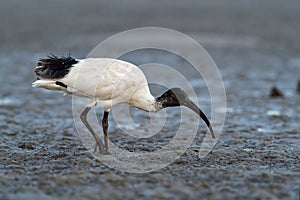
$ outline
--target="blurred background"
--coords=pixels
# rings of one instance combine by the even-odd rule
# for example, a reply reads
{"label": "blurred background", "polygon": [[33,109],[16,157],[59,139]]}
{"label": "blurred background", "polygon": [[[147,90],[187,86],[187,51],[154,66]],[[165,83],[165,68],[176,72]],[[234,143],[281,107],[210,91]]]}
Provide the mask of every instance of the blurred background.
{"label": "blurred background", "polygon": [[[0,145],[0,199],[49,198],[107,199],[140,197],[151,198],[196,199],[200,198],[223,199],[242,198],[299,199],[300,182],[299,145],[300,98],[296,90],[297,82],[300,78],[300,0],[254,0],[250,1],[240,0],[219,1],[215,0],[172,0],[162,1],[122,0],[106,1],[88,0],[84,1],[60,0],[1,0],[0,5],[0,126],[1,130]],[[176,162],[164,169],[143,175],[128,174],[109,169],[93,158],[81,144],[75,133],[71,107],[71,96],[63,97],[61,93],[49,92],[31,88],[31,84],[35,79],[33,71],[38,59],[53,53],[59,55],[67,55],[70,50],[74,57],[84,58],[99,42],[121,31],[146,26],[162,27],[173,29],[185,33],[202,44],[217,64],[224,80],[228,99],[227,118],[223,133],[213,151],[206,158],[198,160],[196,147],[202,139],[195,140],[191,148]],[[111,125],[112,141],[125,148],[134,150],[133,146],[155,147],[157,140],[140,142],[119,133],[117,127]],[[138,63],[160,59],[166,56],[145,51],[128,58]],[[205,87],[195,88],[201,95],[200,100],[204,105],[209,105],[210,100]],[[170,55],[168,62],[176,67],[185,65]],[[278,88],[284,96],[275,98],[271,93],[272,86]],[[166,128],[167,137],[173,137],[172,129],[178,125],[170,123]],[[205,129],[201,127],[199,133],[203,133]]]}

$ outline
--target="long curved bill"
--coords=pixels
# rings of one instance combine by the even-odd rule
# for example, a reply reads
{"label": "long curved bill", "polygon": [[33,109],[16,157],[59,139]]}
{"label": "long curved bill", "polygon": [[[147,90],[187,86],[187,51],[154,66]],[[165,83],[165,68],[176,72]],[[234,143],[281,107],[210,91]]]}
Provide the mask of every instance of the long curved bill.
{"label": "long curved bill", "polygon": [[214,131],[213,130],[210,122],[207,117],[202,111],[193,101],[189,100],[185,102],[181,105],[183,105],[191,109],[192,110],[203,119],[207,126],[208,127],[213,139],[215,139]]}

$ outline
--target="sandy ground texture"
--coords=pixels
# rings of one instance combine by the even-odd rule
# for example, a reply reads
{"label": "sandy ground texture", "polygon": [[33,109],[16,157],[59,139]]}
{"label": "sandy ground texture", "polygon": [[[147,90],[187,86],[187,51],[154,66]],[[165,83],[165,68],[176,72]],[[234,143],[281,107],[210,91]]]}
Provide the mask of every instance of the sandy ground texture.
{"label": "sandy ground texture", "polygon": [[[0,20],[1,24],[0,39],[0,131],[0,199],[157,199],[299,199],[300,187],[300,130],[300,96],[296,89],[297,82],[300,78],[300,25],[300,4],[298,0],[279,1],[249,1],[231,0],[221,3],[217,1],[137,1],[98,1],[94,0],[80,1],[46,1],[30,0],[22,2],[15,0],[10,1],[2,0],[0,4]],[[162,169],[148,173],[134,174],[111,169],[95,158],[81,142],[77,134],[72,113],[72,98],[61,93],[30,88],[35,78],[33,71],[38,59],[52,53],[66,55],[70,49],[75,57],[85,57],[94,46],[107,37],[120,31],[143,26],[160,26],[182,31],[198,41],[204,46],[218,66],[223,78],[227,94],[227,114],[223,132],[213,150],[204,158],[198,158],[198,148],[202,141],[206,128],[200,123],[198,133],[191,146],[179,159]],[[168,109],[169,117],[165,126],[159,134],[147,139],[137,139],[126,134],[116,124],[114,118],[110,116],[110,135],[112,142],[120,147],[133,152],[152,152],[168,143],[174,137],[179,124],[180,110]],[[153,62],[161,62],[169,65],[176,69],[189,69],[188,64],[174,55],[146,50],[126,55],[122,58],[138,64]],[[202,109],[210,115],[209,109],[210,101],[208,92],[202,80],[194,80],[192,71],[182,70],[192,82]],[[149,114],[132,108],[131,113],[137,124],[149,123]],[[281,90],[284,97],[274,98],[269,95],[273,86]],[[137,130],[143,132],[143,127],[133,128],[133,132]],[[187,123],[187,129],[194,125]],[[99,118],[103,111],[98,110]],[[193,56],[194,52],[188,52]]]}

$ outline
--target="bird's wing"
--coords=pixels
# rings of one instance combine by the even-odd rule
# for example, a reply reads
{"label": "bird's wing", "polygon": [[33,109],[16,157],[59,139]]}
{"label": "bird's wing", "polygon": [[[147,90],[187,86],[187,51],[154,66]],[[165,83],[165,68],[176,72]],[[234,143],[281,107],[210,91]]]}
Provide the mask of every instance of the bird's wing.
{"label": "bird's wing", "polygon": [[130,63],[123,61],[114,59],[102,58],[90,58],[81,60],[70,69],[70,71],[66,77],[60,80],[62,82],[68,86],[69,92],[79,96],[86,96],[90,98],[95,98],[101,100],[116,100],[126,102],[138,87],[140,87],[143,85],[147,85],[146,79],[142,71],[136,66]]}

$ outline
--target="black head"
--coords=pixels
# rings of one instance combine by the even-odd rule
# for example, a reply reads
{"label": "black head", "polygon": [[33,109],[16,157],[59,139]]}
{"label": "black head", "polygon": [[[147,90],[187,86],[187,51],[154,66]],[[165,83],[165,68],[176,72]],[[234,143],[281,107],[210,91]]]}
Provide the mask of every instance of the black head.
{"label": "black head", "polygon": [[189,108],[199,115],[205,122],[209,129],[211,133],[213,138],[215,138],[213,130],[211,125],[207,117],[206,116],[198,106],[191,100],[190,99],[185,91],[179,88],[171,88],[161,95],[160,97],[156,98],[157,103],[161,105],[162,108],[180,106],[185,106]]}
{"label": "black head", "polygon": [[163,108],[170,107],[178,106],[183,105],[179,102],[184,102],[186,98],[188,98],[187,94],[182,89],[178,88],[173,88],[168,90],[159,97],[156,100],[161,103],[161,104]]}

